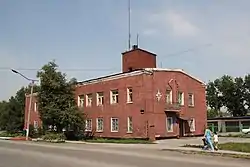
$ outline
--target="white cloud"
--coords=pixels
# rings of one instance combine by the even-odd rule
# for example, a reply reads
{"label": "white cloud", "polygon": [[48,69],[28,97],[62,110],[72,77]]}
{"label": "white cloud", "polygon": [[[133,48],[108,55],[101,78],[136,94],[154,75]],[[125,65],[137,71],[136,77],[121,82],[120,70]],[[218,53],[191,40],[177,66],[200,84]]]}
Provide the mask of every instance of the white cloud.
{"label": "white cloud", "polygon": [[156,29],[147,29],[143,31],[143,35],[150,36],[154,35],[158,32],[157,31]]}
{"label": "white cloud", "polygon": [[176,12],[172,11],[168,11],[166,14],[166,17],[167,25],[170,26],[175,36],[179,36],[183,37],[190,36],[194,36],[199,32],[199,28],[198,28],[187,19],[185,18],[181,15]]}

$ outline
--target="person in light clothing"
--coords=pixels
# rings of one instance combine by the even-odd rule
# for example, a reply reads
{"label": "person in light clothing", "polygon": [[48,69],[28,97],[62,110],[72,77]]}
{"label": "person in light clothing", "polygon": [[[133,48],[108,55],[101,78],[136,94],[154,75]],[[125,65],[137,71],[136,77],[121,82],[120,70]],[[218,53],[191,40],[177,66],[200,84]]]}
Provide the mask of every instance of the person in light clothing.
{"label": "person in light clothing", "polygon": [[215,131],[214,136],[214,146],[215,150],[218,150],[218,144],[219,140],[218,142],[219,138],[218,140],[218,135]]}

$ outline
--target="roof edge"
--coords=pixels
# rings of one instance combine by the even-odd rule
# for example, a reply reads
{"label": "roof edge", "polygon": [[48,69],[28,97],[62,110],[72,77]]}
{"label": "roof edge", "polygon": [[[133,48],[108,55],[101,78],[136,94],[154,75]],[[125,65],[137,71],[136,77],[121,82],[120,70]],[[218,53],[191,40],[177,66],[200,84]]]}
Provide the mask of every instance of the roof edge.
{"label": "roof edge", "polygon": [[206,83],[205,82],[201,80],[196,77],[194,77],[194,76],[189,74],[182,69],[174,69],[160,68],[145,68],[145,70],[152,71],[160,71],[165,72],[163,71],[170,72],[179,72],[184,74],[185,75],[186,75],[202,84],[202,85],[206,86]]}

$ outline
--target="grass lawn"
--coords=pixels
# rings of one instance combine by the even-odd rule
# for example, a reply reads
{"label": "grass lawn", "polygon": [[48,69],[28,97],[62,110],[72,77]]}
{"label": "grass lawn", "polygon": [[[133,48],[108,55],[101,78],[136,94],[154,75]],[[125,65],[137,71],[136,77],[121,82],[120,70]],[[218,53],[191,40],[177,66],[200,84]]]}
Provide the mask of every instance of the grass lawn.
{"label": "grass lawn", "polygon": [[[241,152],[250,153],[250,143],[222,143],[224,144],[219,144],[219,149],[221,150],[225,150],[234,151]],[[201,148],[204,146],[200,145],[184,145],[183,147],[199,148]]]}
{"label": "grass lawn", "polygon": [[125,144],[153,144],[152,142],[148,140],[136,139],[110,139],[96,138],[98,139],[86,140],[86,142],[99,143],[110,143]]}
{"label": "grass lawn", "polygon": [[227,150],[234,151],[243,152],[250,153],[250,143],[225,143],[223,144],[219,144],[219,149],[223,150]]}

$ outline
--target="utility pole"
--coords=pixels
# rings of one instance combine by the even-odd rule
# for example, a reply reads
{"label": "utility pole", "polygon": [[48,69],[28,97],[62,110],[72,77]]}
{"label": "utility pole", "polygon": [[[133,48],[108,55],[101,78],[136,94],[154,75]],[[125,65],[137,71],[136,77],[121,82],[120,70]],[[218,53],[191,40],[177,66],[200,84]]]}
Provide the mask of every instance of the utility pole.
{"label": "utility pole", "polygon": [[132,49],[131,48],[131,6],[130,8],[131,4],[130,0],[128,0],[128,50]]}
{"label": "utility pole", "polygon": [[29,78],[24,75],[16,70],[12,69],[11,70],[12,72],[21,76],[32,83],[30,83],[31,88],[30,95],[28,112],[26,128],[26,141],[30,140],[29,139],[29,134],[30,118],[32,105],[33,95],[33,91],[35,82],[39,80],[31,79]]}

